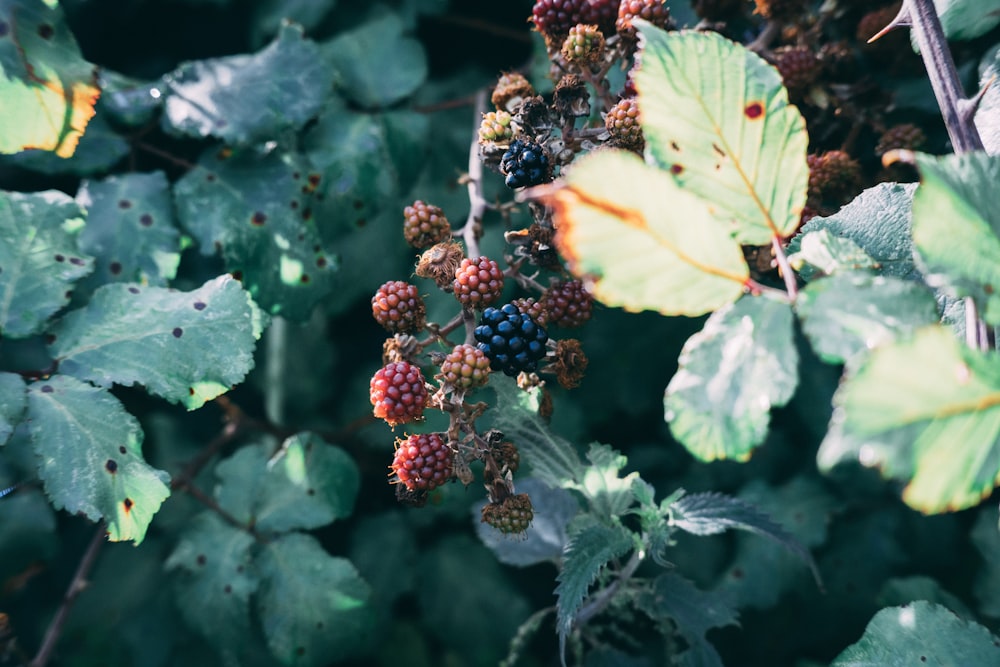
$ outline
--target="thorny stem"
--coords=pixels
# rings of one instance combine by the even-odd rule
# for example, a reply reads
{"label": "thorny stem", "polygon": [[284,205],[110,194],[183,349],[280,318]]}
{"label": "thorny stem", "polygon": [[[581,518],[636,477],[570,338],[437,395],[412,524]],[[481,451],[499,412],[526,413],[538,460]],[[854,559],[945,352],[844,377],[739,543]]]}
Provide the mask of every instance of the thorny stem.
{"label": "thorny stem", "polygon": [[469,257],[480,257],[479,242],[482,220],[488,205],[482,193],[482,183],[483,175],[482,164],[479,158],[478,129],[482,117],[486,108],[486,90],[480,90],[476,96],[474,118],[473,138],[470,144],[468,167],[468,171],[466,179],[470,204],[469,214],[464,225],[460,231]]}
{"label": "thorny stem", "polygon": [[776,234],[772,239],[772,245],[777,263],[788,293],[788,297],[792,302],[796,301],[798,290],[795,273],[792,270],[780,239]]}
{"label": "thorny stem", "polygon": [[582,607],[574,619],[574,625],[583,626],[591,619],[606,609],[614,597],[625,583],[630,579],[643,560],[639,549],[633,551],[629,560],[620,571],[616,579],[607,587],[594,596],[592,600]]}
{"label": "thorny stem", "polygon": [[963,109],[963,104],[970,104],[965,99],[952,55],[949,49],[933,0],[905,0],[900,16],[907,12],[915,40],[921,52],[936,99],[941,110],[948,133],[956,153],[984,150],[982,141],[973,122],[973,114]]}
{"label": "thorny stem", "polygon": [[67,589],[62,602],[47,629],[41,645],[37,653],[30,663],[28,667],[45,667],[55,647],[71,608],[76,599],[86,586],[86,580],[95,562],[101,547],[106,541],[107,530],[102,521],[98,526],[87,548]]}

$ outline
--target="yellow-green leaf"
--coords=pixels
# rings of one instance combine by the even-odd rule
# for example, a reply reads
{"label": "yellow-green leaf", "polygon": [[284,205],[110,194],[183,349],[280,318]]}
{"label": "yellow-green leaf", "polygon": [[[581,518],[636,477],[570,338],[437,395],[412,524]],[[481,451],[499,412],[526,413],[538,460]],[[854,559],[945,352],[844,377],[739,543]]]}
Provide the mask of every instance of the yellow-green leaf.
{"label": "yellow-green leaf", "polygon": [[667,173],[645,164],[630,152],[608,150],[582,157],[568,171],[566,178],[554,187],[540,191],[540,196],[553,207],[557,233],[556,244],[574,274],[588,281],[595,298],[606,304],[632,311],[655,310],[667,315],[700,315],[735,301],[743,292],[749,271],[739,245],[712,218],[710,204],[678,186]]}
{"label": "yellow-green leaf", "polygon": [[666,32],[648,24],[641,24],[640,66],[635,79],[647,154],[664,169],[669,171],[684,189],[713,203],[712,212],[742,244],[767,245],[773,236],[787,237],[797,228],[806,199],[808,176],[806,158],[808,139],[803,118],[796,107],[790,105],[778,71],[748,49],[713,32]]}

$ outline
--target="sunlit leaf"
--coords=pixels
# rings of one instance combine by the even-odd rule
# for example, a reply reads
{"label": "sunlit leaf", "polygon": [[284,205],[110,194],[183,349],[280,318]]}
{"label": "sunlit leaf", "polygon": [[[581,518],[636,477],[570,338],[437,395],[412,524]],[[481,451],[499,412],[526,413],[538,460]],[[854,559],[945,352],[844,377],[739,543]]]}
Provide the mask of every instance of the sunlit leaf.
{"label": "sunlit leaf", "polygon": [[269,647],[276,658],[283,664],[316,667],[327,665],[353,655],[364,648],[374,629],[372,610],[369,605],[370,589],[349,560],[329,555],[313,537],[298,533],[291,533],[267,543],[256,560],[261,585],[256,600],[256,609]]}
{"label": "sunlit leaf", "polygon": [[732,302],[740,296],[749,274],[740,246],[712,218],[710,204],[678,186],[667,173],[644,164],[636,155],[623,151],[602,151],[579,158],[567,171],[566,179],[540,194],[553,207],[557,233],[556,242],[574,274],[589,281],[592,293],[603,303],[633,311],[654,310],[671,315],[700,315]]}
{"label": "sunlit leaf", "polygon": [[150,522],[162,503],[170,494],[167,474],[148,465],[143,458],[141,447],[143,433],[137,420],[107,391],[65,375],[56,375],[28,387],[28,416],[31,439],[38,457],[38,473],[45,485],[45,491],[56,508],[83,514],[92,520],[105,519],[111,541],[133,540],[137,544],[143,540]]}
{"label": "sunlit leaf", "polygon": [[804,332],[821,358],[830,363],[842,363],[863,352],[901,337],[910,335],[921,327],[938,322],[937,306],[933,294],[920,283],[892,277],[875,276],[862,272],[843,272],[812,282],[800,292],[796,307]]}
{"label": "sunlit leaf", "polygon": [[1000,325],[1000,210],[997,206],[993,190],[1000,177],[1000,156],[992,157],[981,152],[940,157],[917,153],[917,164],[922,178],[913,198],[912,234],[915,250],[923,262],[928,283],[944,288],[952,296],[972,296],[975,300],[988,324]]}
{"label": "sunlit leaf", "polygon": [[320,111],[331,91],[332,71],[315,43],[303,37],[301,27],[286,23],[273,43],[255,55],[240,55],[186,63],[163,78],[164,110],[163,123],[168,130],[194,137],[215,136],[231,144],[248,144],[276,138],[285,130],[300,128]]}
{"label": "sunlit leaf", "polygon": [[121,161],[132,150],[127,140],[111,126],[107,119],[108,114],[98,105],[97,112],[89,122],[86,131],[80,139],[72,156],[63,157],[51,151],[42,149],[29,149],[10,155],[0,155],[0,164],[16,166],[18,168],[45,175],[60,175],[91,176],[106,173]]}
{"label": "sunlit leaf", "polygon": [[798,225],[806,199],[808,172],[806,158],[808,139],[803,118],[795,106],[790,105],[778,71],[749,49],[712,32],[666,32],[644,22],[639,29],[642,37],[639,56],[640,66],[635,78],[647,154],[685,190],[711,202],[711,212],[740,243],[756,245],[768,244],[773,236],[789,236]]}
{"label": "sunlit leaf", "polygon": [[253,365],[253,350],[263,328],[262,314],[239,283],[225,274],[188,293],[165,288],[112,284],[99,288],[86,306],[68,314],[52,329],[50,352],[59,362],[61,372],[105,386],[141,384],[150,392],[193,409],[223,393],[242,380]]}
{"label": "sunlit leaf", "polygon": [[0,131],[0,153],[13,153],[32,148],[49,150],[64,158],[73,155],[78,142],[94,112],[94,107],[99,96],[94,66],[83,60],[80,51],[57,3],[47,3],[40,0],[5,0],[0,6],[0,117],[3,121]]}
{"label": "sunlit leaf", "polygon": [[695,456],[706,461],[723,458],[746,459],[767,435],[771,408],[783,406],[792,396],[798,381],[798,356],[793,337],[793,315],[789,303],[765,297],[747,297],[716,311],[706,322],[704,328],[687,341],[679,359],[680,367],[669,383],[664,397],[665,417],[674,436]]}
{"label": "sunlit leaf", "polygon": [[828,229],[820,229],[796,237],[799,241],[796,252],[788,257],[790,265],[802,276],[807,268],[810,276],[817,274],[830,275],[840,271],[849,271],[878,268],[879,266],[860,246],[851,239],[833,235]]}
{"label": "sunlit leaf", "polygon": [[934,667],[945,667],[970,665],[991,665],[1000,663],[1000,640],[979,624],[961,619],[947,608],[923,600],[907,605],[883,609],[874,616],[859,641],[846,649],[831,663],[829,667],[909,667],[913,665],[926,665]]}
{"label": "sunlit leaf", "polygon": [[926,513],[954,511],[978,504],[1000,481],[1000,360],[963,346],[946,327],[931,327],[920,330],[913,338],[878,348],[843,383],[835,396],[835,414],[818,454],[820,467],[827,469],[846,459],[878,467],[885,477],[909,482],[902,496],[907,505]]}
{"label": "sunlit leaf", "polygon": [[84,225],[85,214],[73,200],[61,192],[48,191],[39,193],[0,192],[0,332],[4,337],[19,338],[41,332],[50,316],[67,304],[74,282],[93,271],[93,260],[79,250],[78,237]]}

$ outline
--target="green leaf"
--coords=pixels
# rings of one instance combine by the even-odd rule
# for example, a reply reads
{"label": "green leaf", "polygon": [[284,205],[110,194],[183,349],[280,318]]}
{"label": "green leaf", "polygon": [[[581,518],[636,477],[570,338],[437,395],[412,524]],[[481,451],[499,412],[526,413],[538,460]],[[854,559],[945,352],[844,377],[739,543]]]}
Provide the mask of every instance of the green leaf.
{"label": "green leaf", "polygon": [[77,237],[84,225],[85,214],[73,200],[61,192],[49,191],[38,193],[0,192],[0,333],[7,338],[20,338],[39,333],[44,327],[48,318],[68,303],[73,283],[93,271],[93,260],[79,251]]}
{"label": "green leaf", "polygon": [[656,576],[650,589],[642,594],[637,601],[637,606],[653,620],[658,622],[666,618],[673,619],[688,648],[675,659],[683,666],[722,667],[723,663],[717,651],[708,641],[705,635],[710,629],[738,625],[738,614],[725,594],[715,591],[709,592],[700,590],[691,582],[677,574],[669,572]]}
{"label": "green leaf", "polygon": [[669,170],[682,189],[712,203],[712,213],[741,244],[768,245],[774,236],[790,236],[797,226],[806,201],[808,174],[806,159],[808,140],[804,121],[796,106],[790,105],[778,71],[752,51],[713,32],[667,32],[640,21],[640,67],[635,77],[647,153],[662,169]]}
{"label": "green leaf", "polygon": [[993,155],[1000,153],[1000,87],[995,86],[993,80],[1000,75],[1000,44],[987,51],[979,64],[979,85],[981,90],[985,87],[975,112],[974,121],[983,143],[986,151]]}
{"label": "green leaf", "polygon": [[240,276],[245,287],[265,311],[297,321],[307,319],[314,305],[330,293],[336,260],[320,243],[315,221],[315,192],[322,179],[301,156],[275,150],[263,155],[247,150],[233,151],[208,150],[199,161],[199,168],[191,170],[174,185],[174,192],[178,218],[200,243],[202,252],[207,255],[220,250],[228,271]]}
{"label": "green leaf", "polygon": [[655,310],[667,315],[700,315],[733,302],[742,294],[749,271],[738,243],[712,220],[711,204],[679,186],[667,173],[644,164],[640,158],[628,151],[607,150],[589,154],[575,161],[563,181],[538,193],[553,208],[557,231],[556,242],[572,273],[587,280],[592,293],[603,303],[632,311]]}
{"label": "green leaf", "polygon": [[917,163],[921,176],[921,183],[914,195],[912,233],[915,250],[925,266],[925,274],[929,284],[942,287],[953,296],[974,298],[984,319],[991,325],[1000,325],[1000,252],[1000,212],[990,189],[1000,180],[1000,157],[991,157],[982,152],[940,157],[917,153]]}
{"label": "green leaf", "polygon": [[254,4],[252,21],[251,40],[253,44],[258,45],[263,43],[278,33],[285,21],[291,21],[311,33],[315,29],[319,27],[324,19],[336,7],[336,0],[263,0]]}
{"label": "green leaf", "polygon": [[257,558],[256,563],[261,583],[256,602],[256,609],[270,650],[280,662],[287,665],[322,666],[353,656],[365,647],[374,629],[373,618],[369,604],[370,589],[348,560],[328,555],[313,537],[298,533],[291,533],[268,543]]}
{"label": "green leaf", "polygon": [[233,527],[214,512],[203,512],[192,519],[176,547],[164,563],[165,570],[175,572],[174,589],[178,608],[189,627],[221,650],[238,651],[248,640],[252,633],[250,621],[250,598],[257,590],[259,581],[251,564],[250,551],[255,539],[247,532]]}
{"label": "green leaf", "polygon": [[214,136],[230,144],[251,144],[278,137],[284,131],[298,129],[318,114],[329,96],[332,71],[315,43],[303,37],[302,28],[286,23],[273,43],[255,55],[240,55],[185,63],[163,78],[164,110],[163,123],[166,129],[182,135],[197,137]]}
{"label": "green leaf", "polygon": [[[351,528],[351,545],[349,555],[351,561],[358,569],[362,578],[371,585],[373,606],[380,611],[388,610],[399,597],[413,591],[418,572],[418,556],[423,549],[418,544],[417,529],[410,514],[404,514],[404,510],[395,509],[376,514],[370,512],[364,515],[359,515],[357,523]],[[421,571],[421,578],[427,574]]]}
{"label": "green leaf", "polygon": [[20,421],[26,405],[26,388],[24,380],[18,374],[0,372],[0,446],[4,445],[13,433],[15,427]]}
{"label": "green leaf", "polygon": [[0,117],[4,120],[0,133],[0,153],[14,153],[31,148],[49,150],[64,158],[71,156],[94,111],[94,106],[100,93],[97,87],[94,66],[83,60],[80,51],[57,3],[47,3],[40,0],[8,0],[0,6]]}
{"label": "green leaf", "polygon": [[170,494],[167,474],[148,465],[142,457],[141,445],[143,434],[139,424],[110,393],[69,376],[55,375],[47,380],[36,382],[28,387],[28,421],[31,438],[38,460],[38,473],[44,484],[46,493],[56,508],[83,514],[92,520],[105,519],[110,540],[142,542],[149,524],[162,503]]}
{"label": "green leaf", "polygon": [[950,40],[969,40],[987,33],[1000,22],[1000,0],[934,0],[934,4],[940,19],[946,37]]}
{"label": "green leaf", "polygon": [[666,419],[674,437],[699,459],[707,461],[723,458],[746,460],[767,435],[771,408],[783,406],[793,395],[798,379],[798,356],[793,337],[793,315],[788,303],[765,297],[744,297],[732,305],[719,309],[708,318],[703,329],[686,342],[679,358],[680,367],[667,386],[664,402]]}
{"label": "green leaf", "polygon": [[147,174],[133,173],[110,177],[101,181],[83,181],[77,194],[77,202],[88,212],[87,223],[79,238],[80,249],[96,258],[96,271],[83,283],[94,287],[111,282],[138,282],[154,286],[164,286],[175,277],[180,258],[179,233],[175,226],[169,184],[162,171]]}
{"label": "green leaf", "polygon": [[[137,128],[141,127],[152,121],[157,113],[162,109],[164,98],[162,90],[163,85],[161,81],[141,81],[102,67],[99,73],[99,82],[102,93],[99,101],[97,118],[107,116],[117,124]],[[93,128],[88,128],[88,136]]]}
{"label": "green leaf", "polygon": [[970,534],[972,542],[981,556],[982,564],[977,574],[973,588],[973,593],[978,603],[978,609],[981,614],[993,619],[1000,618],[1000,527],[996,508],[992,506],[983,508],[976,520]]}
{"label": "green leaf", "polygon": [[819,468],[826,470],[845,460],[857,461],[866,466],[879,467],[884,477],[909,481],[902,498],[908,505],[925,513],[953,511],[975,505],[988,495],[1000,480],[1000,359],[968,348],[958,342],[946,327],[927,327],[911,338],[878,348],[843,382],[834,397],[835,410],[829,431],[818,452]]}
{"label": "green leaf", "polygon": [[354,461],[343,449],[328,444],[316,435],[304,433],[287,438],[277,454],[269,458],[269,449],[263,445],[250,445],[240,448],[235,454],[218,465],[215,471],[220,480],[215,492],[220,505],[238,519],[264,532],[281,532],[298,529],[314,529],[348,516],[352,513],[360,482],[360,474]]}
{"label": "green leaf", "polygon": [[557,624],[560,635],[564,636],[570,632],[577,614],[582,607],[590,586],[610,561],[627,553],[634,547],[633,536],[629,530],[617,523],[607,524],[590,521],[572,535],[565,551],[562,569],[558,576],[558,585],[555,591],[557,598]]}
{"label": "green leaf", "polygon": [[932,293],[921,284],[892,277],[875,276],[859,272],[845,272],[812,282],[801,291],[795,305],[805,333],[816,352],[828,363],[842,363],[878,346],[913,334],[918,328],[938,322],[937,304]]}
{"label": "green leaf", "polygon": [[385,14],[337,37],[323,45],[323,52],[339,73],[341,92],[352,101],[366,108],[388,107],[409,96],[423,84],[428,74],[427,56],[421,43],[412,37],[405,35],[403,22],[393,12]]}
{"label": "green leaf", "polygon": [[816,274],[829,275],[843,271],[876,269],[880,266],[858,245],[852,239],[835,236],[826,228],[802,234],[798,251],[788,257],[790,265],[802,275],[807,268],[810,279]]}
{"label": "green leaf", "polygon": [[846,649],[831,663],[830,667],[909,667],[913,665],[927,665],[931,667],[956,667],[970,665],[990,665],[1000,663],[1000,640],[979,624],[961,619],[947,608],[924,601],[918,601],[908,605],[883,609],[874,616],[859,641]]}
{"label": "green leaf", "polygon": [[247,293],[229,275],[223,275],[190,292],[182,292],[166,288],[111,284],[99,288],[86,306],[68,314],[52,328],[51,354],[57,359],[61,372],[105,386],[142,384],[151,393],[193,409],[220,395],[242,380],[253,364],[253,350],[263,328],[263,317]]}
{"label": "green leaf", "polygon": [[973,617],[972,613],[962,602],[959,598],[945,589],[936,579],[926,576],[910,576],[908,577],[895,577],[888,579],[882,587],[877,597],[879,605],[883,607],[904,605],[920,600],[941,605],[958,615],[964,617]]}
{"label": "green leaf", "polygon": [[[799,234],[791,240],[786,252],[793,254],[802,251],[804,238],[812,232],[826,231],[835,237],[852,241],[877,263],[877,270],[880,274],[913,279],[918,273],[914,265],[911,237],[911,206],[916,184],[881,183],[866,190],[832,216],[811,218],[802,228]],[[807,280],[811,280],[817,272],[808,265],[802,268],[801,275]]]}
{"label": "green leaf", "polygon": [[586,467],[584,476],[574,488],[581,492],[589,502],[593,513],[606,519],[612,519],[625,513],[637,499],[633,491],[633,485],[640,477],[636,471],[623,477],[619,476],[629,459],[606,444],[592,443],[587,453],[587,459],[591,465]]}
{"label": "green leaf", "polygon": [[107,172],[132,151],[129,143],[110,125],[107,119],[108,114],[98,105],[98,110],[87,126],[86,132],[80,138],[73,155],[67,158],[48,150],[38,149],[28,149],[12,155],[0,156],[0,164],[10,165],[42,174],[88,176]]}

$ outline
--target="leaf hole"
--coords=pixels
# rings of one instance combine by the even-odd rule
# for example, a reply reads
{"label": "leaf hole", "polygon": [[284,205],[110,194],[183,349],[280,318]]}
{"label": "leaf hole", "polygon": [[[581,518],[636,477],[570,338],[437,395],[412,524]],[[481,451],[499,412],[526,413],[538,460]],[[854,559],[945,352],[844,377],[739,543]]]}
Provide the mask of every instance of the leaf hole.
{"label": "leaf hole", "polygon": [[65,260],[65,256],[61,254],[58,254],[54,255],[54,260],[57,262],[64,262]]}
{"label": "leaf hole", "polygon": [[198,301],[193,304],[194,309],[200,311],[205,309],[207,305],[203,302]]}
{"label": "leaf hole", "polygon": [[176,338],[178,338],[182,337],[183,333],[183,329],[179,327],[175,327],[172,331],[172,335]]}
{"label": "leaf hole", "polygon": [[132,201],[125,199],[123,199],[118,201],[118,207],[121,209],[128,209],[132,207]]}
{"label": "leaf hole", "polygon": [[117,462],[113,459],[108,459],[105,465],[105,467],[108,472],[113,474],[117,472],[118,468]]}
{"label": "leaf hole", "polygon": [[109,270],[112,275],[117,275],[121,274],[123,268],[121,263],[116,261],[112,261],[109,266]]}
{"label": "leaf hole", "polygon": [[196,562],[199,566],[203,566],[206,564],[207,560],[206,556],[203,554],[199,554],[196,558]]}
{"label": "leaf hole", "polygon": [[44,393],[53,393],[54,391],[53,387],[49,385],[43,385],[41,388],[41,392]]}
{"label": "leaf hole", "polygon": [[43,24],[39,25],[37,29],[37,34],[43,39],[47,40],[51,39],[55,32],[53,26],[44,22]]}
{"label": "leaf hole", "polygon": [[81,266],[85,265],[85,263],[83,259],[75,257],[70,257],[69,260],[70,263],[76,266]]}
{"label": "leaf hole", "polygon": [[267,220],[267,216],[261,211],[256,211],[251,218],[251,223],[256,226],[263,226]]}
{"label": "leaf hole", "polygon": [[301,283],[305,284],[309,283],[311,279],[309,275],[307,274],[302,274],[300,281]]}
{"label": "leaf hole", "polygon": [[128,290],[130,293],[136,295],[140,293],[140,290],[136,287],[129,287]]}
{"label": "leaf hole", "polygon": [[153,218],[151,214],[145,213],[140,218],[140,224],[145,227],[150,227],[153,223]]}
{"label": "leaf hole", "polygon": [[119,446],[119,452],[122,454],[126,454],[127,452],[127,450],[125,446]]}
{"label": "leaf hole", "polygon": [[224,588],[224,593],[229,594],[232,592],[232,588],[231,585],[227,584]]}

